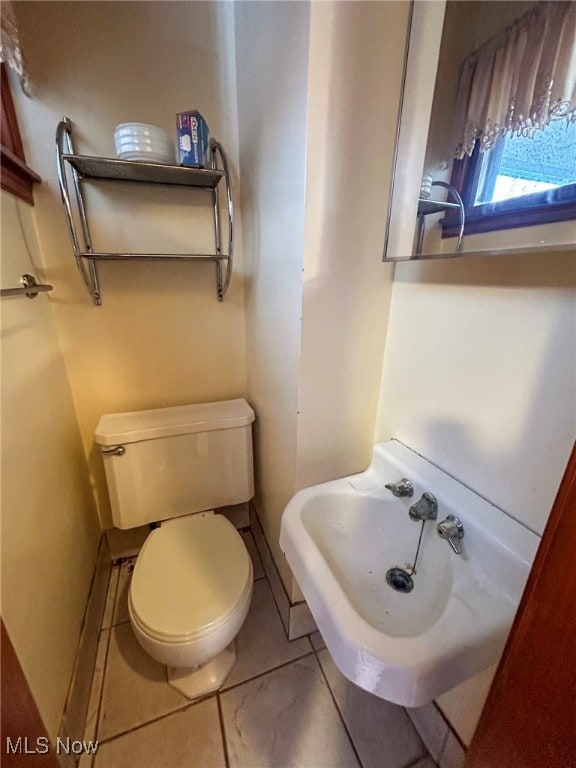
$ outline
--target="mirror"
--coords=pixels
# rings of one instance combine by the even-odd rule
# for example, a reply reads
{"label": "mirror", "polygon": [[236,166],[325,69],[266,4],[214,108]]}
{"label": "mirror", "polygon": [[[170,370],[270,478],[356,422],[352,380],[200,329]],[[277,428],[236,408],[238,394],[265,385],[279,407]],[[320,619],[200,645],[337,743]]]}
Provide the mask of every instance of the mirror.
{"label": "mirror", "polygon": [[[404,71],[383,260],[439,258],[461,255],[549,252],[575,249],[576,233],[576,108],[574,86],[576,79],[575,4],[523,2],[508,0],[420,0],[412,2],[408,25]],[[510,50],[501,43],[526,34],[525,57],[533,42],[530,34],[542,37],[542,20],[538,15],[543,5],[571,7],[556,29],[546,20],[549,39],[563,38],[561,56],[567,60],[565,79],[570,87],[570,98],[561,103],[565,111],[549,121],[556,134],[551,140],[547,124],[544,131],[535,126],[530,135],[518,136],[505,129],[484,152],[482,133],[476,142],[472,154],[454,161],[458,135],[455,129],[461,109],[459,90],[461,74],[470,61],[479,61],[479,50]],[[563,158],[558,180],[552,177],[556,171],[528,183],[523,178],[535,179],[533,157],[549,157],[549,150],[542,142],[553,141],[556,155]],[[516,68],[521,72],[526,69],[525,60]],[[501,186],[507,178],[510,189]]]}

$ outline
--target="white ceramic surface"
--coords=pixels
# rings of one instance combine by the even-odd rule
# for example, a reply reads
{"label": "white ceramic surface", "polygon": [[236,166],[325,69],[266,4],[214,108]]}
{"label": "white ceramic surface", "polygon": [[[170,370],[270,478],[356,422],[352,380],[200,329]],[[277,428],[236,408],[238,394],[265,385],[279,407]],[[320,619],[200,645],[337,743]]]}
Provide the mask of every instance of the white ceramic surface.
{"label": "white ceramic surface", "polygon": [[154,521],[170,519],[200,511],[246,502],[254,495],[251,424],[255,414],[243,399],[201,405],[181,406],[101,416],[96,432],[96,442],[103,446],[121,444],[127,446],[125,455],[102,454],[110,498],[114,525],[121,529],[132,528]]}
{"label": "white ceramic surface", "polygon": [[145,141],[138,141],[126,140],[116,142],[115,146],[117,155],[127,152],[136,152],[161,154],[173,158],[175,151],[174,145],[149,142]]}
{"label": "white ceramic surface", "polygon": [[175,159],[167,154],[150,152],[144,152],[136,150],[132,151],[125,151],[117,153],[117,157],[122,160],[143,162],[167,165],[175,165]]}
{"label": "white ceramic surface", "polygon": [[138,144],[144,144],[160,146],[174,146],[174,144],[169,137],[160,135],[158,136],[151,136],[143,134],[142,135],[136,134],[132,135],[128,134],[123,136],[117,134],[115,137],[115,142],[116,146],[133,143]]}
{"label": "white ceramic surface", "polygon": [[134,134],[140,134],[161,135],[168,136],[167,132],[163,129],[155,125],[138,122],[127,122],[118,125],[115,129],[115,135]]}
{"label": "white ceramic surface", "polygon": [[[539,541],[537,536],[399,442],[393,441],[375,446],[371,465],[365,472],[299,491],[287,506],[282,519],[280,543],[333,658],[344,675],[363,688],[392,702],[417,708],[496,661],[501,652]],[[413,563],[422,524],[409,519],[408,509],[426,490],[438,497],[438,523],[450,513],[460,518],[465,530],[462,555],[456,555],[436,533],[436,522],[426,522],[412,592],[399,594],[386,583],[386,572],[395,565],[405,568]],[[413,481],[414,497],[397,499],[385,486],[404,477]]]}
{"label": "white ceramic surface", "polygon": [[128,605],[131,626],[138,641],[147,653],[157,661],[170,667],[191,668],[207,663],[224,650],[234,639],[245,621],[250,605],[252,594],[252,583],[251,579],[237,604],[227,617],[221,620],[215,628],[181,642],[169,640],[161,640],[153,636],[142,626],[134,612],[130,598]]}
{"label": "white ceramic surface", "polygon": [[176,158],[174,142],[166,132],[153,126],[134,127],[126,126],[118,126],[114,135],[115,147],[117,156],[122,159],[143,160],[151,162],[175,163]]}
{"label": "white ceramic surface", "polygon": [[168,133],[162,129],[151,125],[132,123],[134,124],[122,124],[116,127],[114,134],[115,141],[128,139],[141,140],[146,139],[154,142],[163,143],[172,143],[172,140]]}

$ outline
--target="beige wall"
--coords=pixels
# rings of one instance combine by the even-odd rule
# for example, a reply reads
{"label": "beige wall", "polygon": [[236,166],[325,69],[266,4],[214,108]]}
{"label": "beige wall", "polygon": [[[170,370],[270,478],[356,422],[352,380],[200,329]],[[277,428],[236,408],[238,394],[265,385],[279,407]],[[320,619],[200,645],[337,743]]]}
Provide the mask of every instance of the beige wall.
{"label": "beige wall", "polygon": [[399,97],[408,6],[396,2],[312,3],[308,88],[305,251],[303,277],[303,312],[299,386],[297,488],[304,487],[365,469],[370,459],[391,288],[392,265],[382,263],[385,221]]}
{"label": "beige wall", "polygon": [[[56,737],[72,672],[100,535],[97,516],[68,379],[56,331],[51,301],[45,293],[33,299],[13,297],[2,299],[2,433],[2,540],[2,615],[50,737]],[[2,287],[17,287],[22,273],[30,273],[42,280],[33,208],[2,191],[1,208],[2,238]],[[58,284],[53,296],[58,301]]]}
{"label": "beige wall", "polygon": [[[576,327],[575,306],[576,268],[573,254],[489,257],[397,265],[396,269],[376,440],[397,438],[539,534],[543,530],[576,433],[575,375],[576,369]],[[465,741],[471,738],[494,670],[490,670],[439,699],[440,704]]]}
{"label": "beige wall", "polygon": [[[103,526],[111,524],[100,456],[93,448],[93,433],[101,413],[223,399],[246,395],[246,367],[242,257],[238,251],[231,289],[221,304],[216,298],[213,264],[140,262],[103,263],[100,268],[104,305],[93,306],[74,263],[56,181],[54,138],[56,125],[64,114],[74,122],[77,151],[88,154],[114,156],[113,132],[117,123],[134,120],[157,124],[174,135],[175,112],[197,107],[206,118],[212,133],[229,151],[232,168],[238,168],[233,73],[230,59],[226,8],[219,4],[187,2],[47,3],[26,2],[16,5],[23,45],[27,53],[34,98],[18,97],[17,103],[28,160],[45,181],[37,197],[37,220],[47,278],[59,288],[53,303],[85,449],[96,488]],[[210,197],[197,191],[90,183],[87,202],[96,247],[105,250],[185,251],[203,250],[211,241]]]}
{"label": "beige wall", "polygon": [[391,266],[381,264],[388,185],[400,82],[407,7],[397,3],[257,3],[236,4],[238,102],[245,248],[249,277],[247,281],[248,394],[257,411],[256,446],[259,481],[257,503],[269,544],[291,598],[302,598],[278,545],[281,514],[296,489],[364,468],[370,460],[391,281]]}
{"label": "beige wall", "polygon": [[239,130],[244,248],[246,256],[246,312],[248,363],[248,396],[256,411],[255,444],[257,475],[256,503],[268,542],[286,585],[290,588],[292,575],[279,550],[278,539],[281,515],[295,488],[296,456],[296,420],[298,404],[298,370],[300,354],[306,134],[306,114],[309,11],[309,3],[275,2],[243,2],[235,4]]}
{"label": "beige wall", "polygon": [[572,254],[559,255],[491,258],[397,265],[385,359],[378,439],[394,436],[428,458],[536,532],[542,533],[576,432],[576,407],[574,397],[574,373],[576,369],[576,332],[574,302],[576,270]]}

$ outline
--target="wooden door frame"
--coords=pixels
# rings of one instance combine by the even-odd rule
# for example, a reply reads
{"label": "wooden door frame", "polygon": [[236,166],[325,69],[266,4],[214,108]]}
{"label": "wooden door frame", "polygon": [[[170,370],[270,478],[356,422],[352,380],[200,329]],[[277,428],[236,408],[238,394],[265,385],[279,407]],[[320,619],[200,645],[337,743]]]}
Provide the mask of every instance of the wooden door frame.
{"label": "wooden door frame", "polygon": [[573,449],[539,547],[501,660],[466,758],[465,768],[574,768],[576,764],[576,444]]}
{"label": "wooden door frame", "polygon": [[1,688],[0,763],[3,768],[22,768],[26,766],[33,768],[58,768],[59,764],[49,739],[37,706],[2,619],[1,624]]}

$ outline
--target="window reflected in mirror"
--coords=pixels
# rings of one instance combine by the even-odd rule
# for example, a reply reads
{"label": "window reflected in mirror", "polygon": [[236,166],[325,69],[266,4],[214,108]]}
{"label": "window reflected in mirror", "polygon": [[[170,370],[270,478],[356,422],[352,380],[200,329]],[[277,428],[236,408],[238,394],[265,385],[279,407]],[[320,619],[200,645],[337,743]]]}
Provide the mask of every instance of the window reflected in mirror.
{"label": "window reflected in mirror", "polygon": [[509,134],[500,138],[495,146],[483,155],[480,176],[474,200],[474,204],[500,201],[541,192],[576,183],[576,123],[550,122],[544,129],[536,133],[533,138]]}
{"label": "window reflected in mirror", "polygon": [[[491,252],[573,246],[576,239],[576,18],[576,2],[528,2],[509,0],[449,0],[445,3],[414,2],[395,175],[400,175],[401,183],[392,182],[390,224],[393,234],[387,237],[386,259]],[[428,74],[419,51],[427,35],[426,24],[418,20],[425,13],[438,13],[441,6],[443,15],[441,32],[437,41],[438,61],[436,73]],[[429,121],[425,150],[409,144],[405,116]],[[430,111],[406,110],[405,103],[431,86],[433,94]],[[413,174],[415,154],[421,158],[423,176],[409,181],[415,192],[406,192],[407,152],[411,153]],[[404,229],[414,217],[413,239],[394,233],[394,213]],[[400,186],[403,196],[401,203],[394,197]],[[410,193],[417,197],[412,205]]]}
{"label": "window reflected in mirror", "polygon": [[[480,2],[473,4],[476,15],[475,49],[460,64],[457,85],[452,75],[453,157],[447,156],[445,164],[451,171],[450,182],[463,198],[466,219],[465,234],[531,226],[576,218],[576,109],[574,89],[576,60],[576,3],[557,2],[539,3],[508,3]],[[460,27],[461,15],[471,4],[452,1],[447,3],[442,44],[451,44]],[[448,211],[441,224],[443,237],[455,237],[459,228],[455,211]],[[442,47],[435,92],[451,85],[442,78],[448,50]],[[445,143],[448,131],[440,141]]]}

